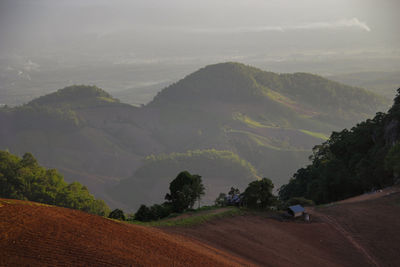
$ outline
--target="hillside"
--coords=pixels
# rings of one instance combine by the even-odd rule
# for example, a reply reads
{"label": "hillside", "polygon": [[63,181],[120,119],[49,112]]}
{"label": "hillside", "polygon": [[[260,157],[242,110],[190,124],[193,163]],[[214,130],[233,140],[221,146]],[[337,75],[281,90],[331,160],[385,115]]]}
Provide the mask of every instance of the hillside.
{"label": "hillside", "polygon": [[[306,163],[312,147],[326,139],[332,130],[339,130],[386,108],[385,100],[369,92],[330,81],[315,75],[301,73],[293,74],[275,74],[237,63],[223,63],[205,67],[164,89],[148,105],[138,108],[120,102],[101,89],[93,86],[71,86],[34,100],[22,106],[11,108],[4,107],[0,109],[0,141],[0,149],[8,149],[19,156],[28,151],[34,154],[44,166],[59,169],[68,182],[77,180],[88,187],[96,196],[106,200],[109,205],[122,207],[123,203],[118,202],[106,192],[122,180],[134,176],[136,171],[142,166],[147,156],[213,149],[220,151],[231,151],[254,166],[258,176],[271,178],[277,187],[285,183],[292,173]],[[228,188],[234,184],[226,178],[209,185]],[[135,195],[142,189],[134,187],[126,190]],[[157,176],[152,177],[142,176],[141,180],[164,179]],[[197,168],[200,175],[206,176]],[[228,168],[236,169],[233,165]]]}
{"label": "hillside", "polygon": [[110,210],[103,200],[96,199],[89,192],[87,188],[76,181],[69,184],[65,182],[63,177],[56,169],[46,169],[39,165],[36,159],[29,153],[24,154],[22,159],[5,151],[0,151],[0,198],[9,198],[32,201],[59,206],[81,210],[86,212],[103,216],[108,216]]}
{"label": "hillside", "polygon": [[400,258],[396,244],[400,242],[400,234],[398,226],[400,222],[400,188],[393,187],[386,189],[379,193],[366,195],[340,202],[309,209],[312,219],[311,223],[287,221],[279,221],[273,213],[257,212],[249,212],[231,217],[214,218],[213,220],[185,227],[173,226],[165,226],[157,228],[126,224],[79,211],[45,205],[33,202],[5,199],[0,200],[0,266],[11,266],[29,265],[52,266],[78,265],[87,266],[143,266],[151,265],[176,266],[308,266],[396,266]]}
{"label": "hillside", "polygon": [[297,169],[306,163],[309,152],[313,146],[326,139],[332,130],[339,130],[365,118],[379,110],[386,110],[387,104],[384,99],[364,90],[336,83],[315,75],[302,73],[290,74],[278,74],[265,71],[238,63],[221,63],[202,68],[163,90],[143,110],[156,115],[149,124],[153,127],[159,141],[171,152],[214,148],[218,150],[231,150],[254,165],[260,175],[270,177],[278,187]]}
{"label": "hillside", "polygon": [[[182,105],[186,108],[194,106],[198,109],[206,109],[210,104],[218,108],[218,104],[236,104],[236,109],[244,109],[249,112],[254,111],[264,111],[260,116],[267,116],[263,113],[269,112],[274,115],[263,119],[271,123],[275,122],[283,128],[282,120],[289,126],[302,126],[306,125],[312,129],[326,130],[327,122],[344,127],[349,126],[349,121],[358,121],[367,114],[374,113],[379,109],[387,107],[388,103],[385,99],[363,89],[348,86],[328,80],[319,76],[305,73],[279,74],[265,71],[239,63],[220,63],[203,68],[189,75],[183,79],[161,91],[148,106],[153,107],[162,107],[162,109],[177,105]],[[248,106],[240,106],[247,104],[257,106],[255,110]],[[314,119],[304,124],[309,118]]]}
{"label": "hillside", "polygon": [[175,266],[239,266],[248,265],[246,261],[198,242],[164,233],[158,229],[126,224],[78,211],[39,204],[34,202],[0,199],[0,266],[148,266],[152,265]]}
{"label": "hillside", "polygon": [[313,153],[311,157],[311,163],[307,166],[298,170],[290,180],[288,184],[281,187],[279,193],[281,200],[286,200],[292,197],[304,197],[320,204],[344,199],[367,192],[399,183],[400,161],[400,89],[399,90],[392,106],[387,113],[377,113],[375,117],[362,122],[353,127],[349,130],[345,129],[339,132],[333,132],[329,139],[313,149]]}
{"label": "hillside", "polygon": [[320,207],[310,210],[312,223],[281,221],[276,220],[276,216],[261,213],[222,219],[190,227],[163,227],[165,232],[190,238],[249,261],[259,266],[396,266],[400,259],[397,245],[400,241],[400,231],[398,227],[400,223],[400,197],[399,188],[389,188],[383,192],[351,199],[343,203],[334,203],[325,207]]}

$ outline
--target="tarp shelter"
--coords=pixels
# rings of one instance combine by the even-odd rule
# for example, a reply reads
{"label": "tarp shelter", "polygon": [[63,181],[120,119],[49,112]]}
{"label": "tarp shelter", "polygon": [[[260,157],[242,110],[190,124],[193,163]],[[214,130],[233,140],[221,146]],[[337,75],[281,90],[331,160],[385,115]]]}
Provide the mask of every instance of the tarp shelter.
{"label": "tarp shelter", "polygon": [[288,208],[288,212],[294,217],[297,217],[302,216],[305,211],[304,207],[303,207],[300,205],[293,205]]}

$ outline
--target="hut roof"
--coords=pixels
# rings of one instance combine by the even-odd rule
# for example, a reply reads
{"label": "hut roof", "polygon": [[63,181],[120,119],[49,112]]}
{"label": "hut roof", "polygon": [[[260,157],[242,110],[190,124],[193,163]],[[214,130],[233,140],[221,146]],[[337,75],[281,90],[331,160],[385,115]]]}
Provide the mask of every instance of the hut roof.
{"label": "hut roof", "polygon": [[303,207],[300,205],[292,205],[294,206],[290,206],[289,209],[294,213],[303,212],[305,211],[304,207]]}

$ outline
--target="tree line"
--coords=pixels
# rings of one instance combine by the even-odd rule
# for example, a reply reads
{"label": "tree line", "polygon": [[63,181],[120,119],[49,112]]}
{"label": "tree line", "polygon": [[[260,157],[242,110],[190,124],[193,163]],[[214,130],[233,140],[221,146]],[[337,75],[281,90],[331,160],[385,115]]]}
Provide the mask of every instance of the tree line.
{"label": "tree line", "polygon": [[[202,176],[195,174],[190,174],[187,170],[179,173],[175,179],[169,184],[169,193],[166,194],[164,203],[160,204],[155,204],[151,206],[141,205],[135,214],[127,220],[150,221],[158,220],[167,217],[173,213],[181,213],[188,210],[193,210],[196,202],[200,203],[201,198],[205,193],[205,189],[202,183]],[[277,197],[273,195],[272,191],[274,186],[271,180],[267,178],[263,178],[263,179],[252,181],[241,195],[239,189],[232,187],[228,195],[237,196],[240,200],[240,204],[237,206],[244,206],[250,208],[264,209],[277,204]],[[215,202],[215,206],[220,206],[235,205],[235,203],[230,203],[225,196],[227,195],[222,192]],[[122,210],[116,209],[112,212],[111,212],[109,217],[114,219],[125,220],[126,217]]]}
{"label": "tree line", "polygon": [[81,210],[90,213],[105,216],[109,215],[109,208],[103,200],[95,199],[93,195],[89,193],[88,188],[77,182],[73,182],[69,184],[65,182],[63,177],[56,169],[47,169],[39,165],[37,161],[31,153],[25,153],[22,158],[12,154],[7,151],[0,151],[0,197],[4,198],[8,198],[33,201],[52,205]]}
{"label": "tree line", "polygon": [[340,132],[333,132],[328,140],[320,145],[314,147],[313,153],[310,157],[311,164],[298,170],[286,185],[282,186],[279,190],[279,199],[286,200],[293,197],[305,197],[319,203],[326,203],[343,199],[395,184],[399,182],[400,168],[400,87],[393,105],[387,113],[377,113],[375,117],[360,123],[349,130],[345,129]]}

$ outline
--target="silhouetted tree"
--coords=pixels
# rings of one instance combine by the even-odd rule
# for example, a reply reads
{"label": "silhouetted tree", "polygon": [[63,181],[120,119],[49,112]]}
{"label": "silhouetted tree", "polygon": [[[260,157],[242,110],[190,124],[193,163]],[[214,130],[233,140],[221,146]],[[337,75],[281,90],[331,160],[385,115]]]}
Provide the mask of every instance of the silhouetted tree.
{"label": "silhouetted tree", "polygon": [[169,187],[170,191],[165,197],[166,200],[170,201],[175,212],[181,212],[188,208],[192,208],[195,202],[199,200],[204,193],[204,185],[203,187],[201,176],[197,175],[193,175],[186,171],[182,171],[184,172],[179,173],[177,177],[171,182]]}
{"label": "silhouetted tree", "polygon": [[274,204],[275,198],[272,193],[272,190],[274,186],[271,180],[267,178],[262,178],[264,179],[254,181],[250,183],[246,189],[243,194],[244,202],[246,206],[254,208],[265,208],[269,206]]}
{"label": "silhouetted tree", "polygon": [[124,221],[125,220],[125,216],[123,211],[120,209],[116,209],[114,210],[110,213],[108,217],[113,219],[122,220]]}

